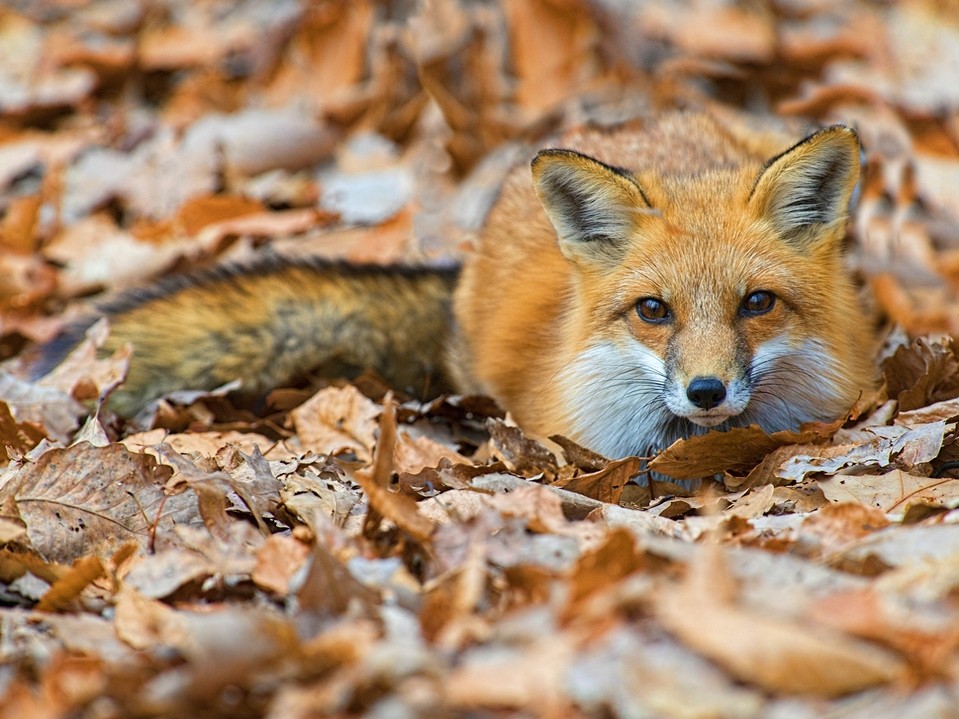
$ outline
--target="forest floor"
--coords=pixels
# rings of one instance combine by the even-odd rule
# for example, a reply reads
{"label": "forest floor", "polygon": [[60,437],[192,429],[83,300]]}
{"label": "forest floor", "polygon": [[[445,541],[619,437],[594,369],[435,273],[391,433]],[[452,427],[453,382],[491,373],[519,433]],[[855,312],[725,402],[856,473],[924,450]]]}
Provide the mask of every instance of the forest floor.
{"label": "forest floor", "polygon": [[[0,718],[430,716],[631,717],[931,717],[959,713],[959,442],[959,3],[925,1],[523,0],[410,2],[261,0],[14,0],[0,11],[0,353],[9,362],[0,384]],[[836,423],[769,435],[753,427],[679,442],[652,461],[655,469],[677,479],[705,478],[693,492],[667,482],[632,484],[643,458],[607,460],[566,441],[562,451],[530,439],[484,397],[446,397],[425,403],[390,393],[374,378],[275,392],[262,416],[235,407],[223,393],[176,393],[130,422],[100,405],[125,375],[129,353],[97,354],[106,328],[98,326],[61,367],[36,382],[23,375],[30,352],[103,297],[166,275],[252,257],[266,250],[360,262],[450,264],[462,256],[508,170],[552,134],[585,123],[610,124],[681,106],[855,125],[865,150],[861,187],[849,233],[849,265],[880,327],[879,387]]]}

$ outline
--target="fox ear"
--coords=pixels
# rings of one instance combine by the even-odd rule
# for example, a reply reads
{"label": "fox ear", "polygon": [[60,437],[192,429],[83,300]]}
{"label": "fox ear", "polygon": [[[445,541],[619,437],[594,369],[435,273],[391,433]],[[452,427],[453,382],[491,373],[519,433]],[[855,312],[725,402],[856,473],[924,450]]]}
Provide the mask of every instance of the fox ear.
{"label": "fox ear", "polygon": [[548,149],[539,152],[532,162],[532,172],[535,189],[550,221],[558,235],[560,249],[566,257],[573,260],[582,259],[592,262],[599,260],[618,260],[638,219],[637,210],[649,210],[650,205],[640,187],[630,175],[623,171],[571,150]]}
{"label": "fox ear", "polygon": [[858,180],[860,163],[860,147],[857,132],[845,126],[833,125],[813,134],[768,162],[756,180],[749,201],[765,217],[771,220],[776,230],[786,240],[805,250],[825,233],[832,238],[846,219],[851,197]]}

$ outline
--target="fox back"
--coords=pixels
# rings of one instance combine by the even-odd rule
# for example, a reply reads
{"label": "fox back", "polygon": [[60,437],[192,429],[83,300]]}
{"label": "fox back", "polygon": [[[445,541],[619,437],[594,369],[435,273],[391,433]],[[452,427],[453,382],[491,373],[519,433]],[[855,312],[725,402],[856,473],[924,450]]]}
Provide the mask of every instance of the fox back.
{"label": "fox back", "polygon": [[860,149],[855,131],[843,126],[828,127],[797,142],[777,132],[727,125],[706,114],[672,114],[646,126],[609,132],[583,131],[563,137],[562,148],[540,151],[529,169],[516,170],[507,182],[460,280],[454,306],[458,334],[450,367],[462,387],[491,394],[512,412],[519,424],[540,435],[563,434],[607,456],[641,455],[707,429],[756,424],[768,431],[797,428],[802,422],[831,420],[843,414],[873,381],[869,325],[841,257],[848,209],[858,177]]}

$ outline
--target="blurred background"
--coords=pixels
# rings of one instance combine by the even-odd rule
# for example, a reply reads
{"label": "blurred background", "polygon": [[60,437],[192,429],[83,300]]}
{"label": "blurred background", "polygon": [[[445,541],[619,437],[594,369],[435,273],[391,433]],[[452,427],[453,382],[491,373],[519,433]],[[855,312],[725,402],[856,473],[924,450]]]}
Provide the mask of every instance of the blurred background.
{"label": "blurred background", "polygon": [[777,115],[813,123],[846,122],[860,129],[867,164],[852,236],[851,267],[874,292],[878,309],[913,334],[959,331],[959,1],[916,0],[899,2],[803,0],[438,0],[379,2],[368,0],[4,0],[0,15],[0,353],[7,358],[31,342],[49,339],[82,304],[69,301],[138,284],[157,275],[239,258],[264,248],[374,262],[452,263],[469,243],[508,168],[563,128],[587,122],[611,124],[681,106]]}

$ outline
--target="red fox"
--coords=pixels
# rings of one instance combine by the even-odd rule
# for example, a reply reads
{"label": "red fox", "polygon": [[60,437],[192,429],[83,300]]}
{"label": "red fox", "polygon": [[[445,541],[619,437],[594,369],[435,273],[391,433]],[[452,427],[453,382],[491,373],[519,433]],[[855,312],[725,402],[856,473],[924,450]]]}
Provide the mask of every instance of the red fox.
{"label": "red fox", "polygon": [[[861,151],[856,133],[846,126],[829,126],[799,141],[773,131],[740,127],[704,113],[673,113],[638,127],[578,131],[570,134],[509,176],[458,279],[455,272],[422,268],[390,269],[280,260],[166,281],[105,306],[112,330],[107,351],[131,342],[135,351],[126,384],[112,405],[127,415],[167,390],[211,387],[239,378],[246,392],[259,393],[314,368],[336,373],[371,367],[400,387],[442,370],[456,391],[490,394],[534,436],[564,435],[610,458],[644,454],[695,433],[754,424],[769,432],[841,416],[873,381],[870,327],[841,259],[848,209],[858,178]],[[80,336],[78,327],[43,351],[47,368]]]}

